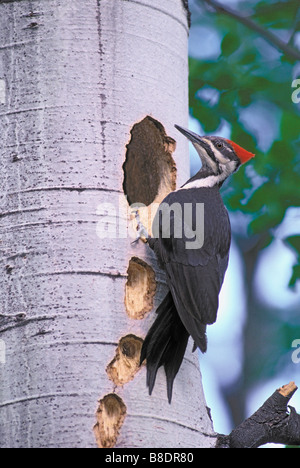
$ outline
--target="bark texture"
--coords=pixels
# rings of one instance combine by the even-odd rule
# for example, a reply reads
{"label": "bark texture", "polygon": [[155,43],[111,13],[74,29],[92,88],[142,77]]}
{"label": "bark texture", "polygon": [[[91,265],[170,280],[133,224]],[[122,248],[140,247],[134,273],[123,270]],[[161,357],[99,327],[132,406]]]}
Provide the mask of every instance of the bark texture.
{"label": "bark texture", "polygon": [[[189,349],[175,383],[172,406],[167,403],[165,376],[160,371],[153,397],[147,395],[145,371],[128,364],[130,375],[126,377],[126,364],[136,357],[128,336],[136,343],[144,337],[152,319],[151,313],[141,320],[130,318],[126,311],[125,294],[129,266],[131,257],[142,259],[154,269],[156,280],[155,308],[165,294],[165,281],[153,257],[144,245],[132,246],[125,230],[129,217],[123,190],[123,166],[132,126],[149,115],[161,122],[169,136],[177,138],[173,123],[187,125],[188,113],[187,15],[181,0],[31,0],[17,1],[0,1],[0,78],[5,85],[6,95],[0,102],[1,149],[0,168],[0,338],[5,345],[5,364],[0,361],[0,447],[90,447],[103,446],[130,447],[186,447],[213,446],[215,439],[206,409],[196,354]],[[180,185],[189,177],[188,144],[179,136],[175,158]]]}

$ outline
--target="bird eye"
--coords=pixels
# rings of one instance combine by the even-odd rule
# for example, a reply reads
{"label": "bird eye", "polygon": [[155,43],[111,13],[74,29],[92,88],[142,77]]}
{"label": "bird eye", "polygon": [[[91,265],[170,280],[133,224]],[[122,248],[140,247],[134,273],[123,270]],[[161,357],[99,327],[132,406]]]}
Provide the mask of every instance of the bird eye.
{"label": "bird eye", "polygon": [[218,142],[217,145],[218,148],[222,148],[223,146],[224,145],[220,142]]}

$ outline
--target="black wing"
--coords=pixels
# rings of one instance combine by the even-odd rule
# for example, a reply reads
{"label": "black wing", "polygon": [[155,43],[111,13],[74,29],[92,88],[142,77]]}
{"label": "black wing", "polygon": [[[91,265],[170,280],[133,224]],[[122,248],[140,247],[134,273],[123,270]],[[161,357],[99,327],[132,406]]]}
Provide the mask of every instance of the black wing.
{"label": "black wing", "polygon": [[[159,232],[155,244],[155,250],[167,274],[167,280],[176,308],[185,327],[194,340],[197,346],[204,352],[206,351],[206,325],[216,322],[219,299],[219,294],[227,267],[231,236],[231,230],[228,214],[217,187],[194,190],[181,190],[177,192],[173,192],[166,197],[159,209],[154,222],[154,226],[158,227]],[[199,222],[203,222],[204,232],[203,245],[199,248],[187,249],[187,243],[191,242],[191,232],[201,231],[196,227]],[[204,220],[197,216],[196,204],[204,204]],[[184,216],[187,204],[192,205],[191,216]],[[182,236],[180,236],[180,221],[175,218],[181,216]],[[170,223],[170,228],[165,229],[168,222]]]}

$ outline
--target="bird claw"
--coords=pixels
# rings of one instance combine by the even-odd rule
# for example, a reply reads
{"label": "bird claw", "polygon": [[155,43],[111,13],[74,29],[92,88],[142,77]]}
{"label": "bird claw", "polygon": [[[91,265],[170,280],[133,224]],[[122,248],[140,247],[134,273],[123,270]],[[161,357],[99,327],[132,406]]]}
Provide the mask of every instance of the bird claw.
{"label": "bird claw", "polygon": [[137,209],[134,213],[136,221],[137,221],[137,227],[136,229],[137,231],[137,235],[136,239],[130,244],[136,244],[140,240],[145,243],[149,242],[148,241],[149,235],[146,228],[145,228],[140,219],[140,216],[138,211]]}

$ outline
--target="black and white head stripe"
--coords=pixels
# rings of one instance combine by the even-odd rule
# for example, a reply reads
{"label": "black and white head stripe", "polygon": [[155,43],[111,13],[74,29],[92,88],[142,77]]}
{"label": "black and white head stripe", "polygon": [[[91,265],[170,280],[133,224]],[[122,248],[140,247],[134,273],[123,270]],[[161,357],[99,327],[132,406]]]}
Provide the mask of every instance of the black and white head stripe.
{"label": "black and white head stripe", "polygon": [[239,161],[234,150],[230,144],[225,139],[218,137],[202,137],[201,140],[202,145],[205,149],[208,155],[214,162],[218,163],[225,164],[232,160]]}
{"label": "black and white head stripe", "polygon": [[226,178],[238,169],[240,162],[234,150],[228,141],[227,142],[224,138],[211,136],[213,137],[199,137],[191,140],[201,159],[202,163],[202,169],[197,175],[186,183],[181,189],[185,190],[191,188],[212,187],[215,185],[222,185]]}
{"label": "black and white head stripe", "polygon": [[[202,180],[201,182],[202,186],[212,186],[216,184],[221,184],[227,177],[238,169],[240,162],[232,146],[225,139],[218,137],[203,137],[194,142],[193,143],[202,161],[202,169],[208,168],[211,172],[206,181]],[[188,189],[190,186],[190,182],[183,187]],[[197,181],[197,187],[200,183],[200,180]]]}

